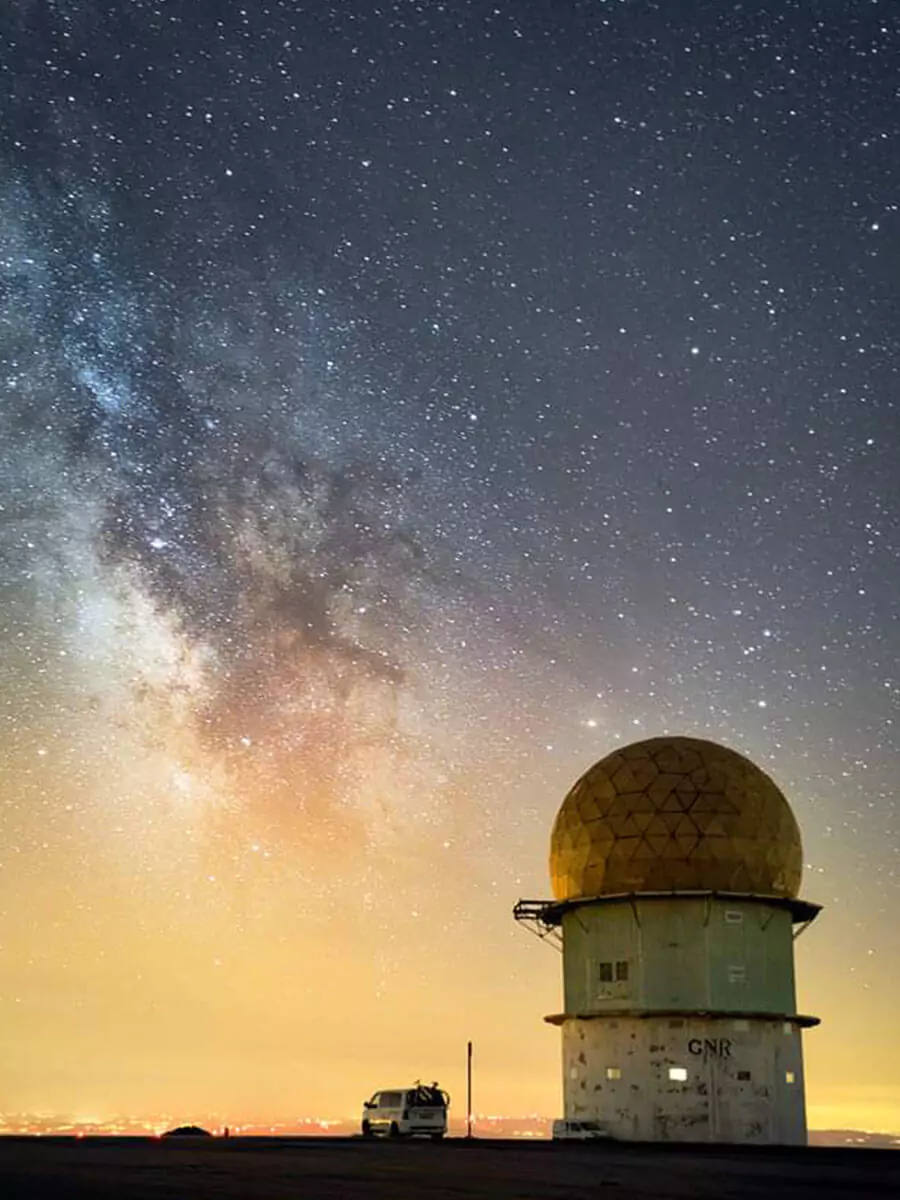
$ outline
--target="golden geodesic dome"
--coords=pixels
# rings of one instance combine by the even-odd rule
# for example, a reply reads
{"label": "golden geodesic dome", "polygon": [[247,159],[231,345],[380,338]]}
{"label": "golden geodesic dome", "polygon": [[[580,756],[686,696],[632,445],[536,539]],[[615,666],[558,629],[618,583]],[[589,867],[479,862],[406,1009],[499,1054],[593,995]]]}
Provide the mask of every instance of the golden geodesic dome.
{"label": "golden geodesic dome", "polygon": [[559,810],[551,836],[550,872],[556,900],[633,892],[709,890],[797,898],[801,881],[802,853],[800,831],[789,804],[775,783],[759,768],[737,752],[707,741],[688,737],[661,737],[632,744],[600,760],[575,783]]}

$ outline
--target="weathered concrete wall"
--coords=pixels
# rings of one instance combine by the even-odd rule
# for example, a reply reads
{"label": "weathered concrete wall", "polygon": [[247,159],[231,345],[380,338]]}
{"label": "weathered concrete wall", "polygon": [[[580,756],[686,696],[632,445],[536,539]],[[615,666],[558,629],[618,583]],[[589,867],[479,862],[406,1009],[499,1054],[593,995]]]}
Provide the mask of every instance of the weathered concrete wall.
{"label": "weathered concrete wall", "polygon": [[[634,1140],[713,1141],[766,1144],[806,1144],[806,1135],[801,1031],[794,1023],[762,1019],[631,1017],[568,1019],[562,1024],[565,1118],[598,1120],[615,1138]],[[670,1069],[687,1072],[685,1080],[670,1078]]]}
{"label": "weathered concrete wall", "polygon": [[[565,1012],[572,1015],[607,1011],[624,1007],[645,1010],[697,1009],[707,1011],[792,1013],[796,1011],[791,914],[786,910],[763,902],[713,898],[674,897],[670,899],[640,900],[583,906],[567,913],[563,919]],[[627,964],[627,979],[602,979],[604,964]]]}

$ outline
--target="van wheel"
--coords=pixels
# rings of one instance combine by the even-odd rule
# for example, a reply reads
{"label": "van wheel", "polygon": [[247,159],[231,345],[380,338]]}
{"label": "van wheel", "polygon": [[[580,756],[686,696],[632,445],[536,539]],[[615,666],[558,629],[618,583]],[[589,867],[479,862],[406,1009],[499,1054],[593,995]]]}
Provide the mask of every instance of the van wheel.
{"label": "van wheel", "polygon": [[396,1122],[391,1122],[388,1136],[393,1139],[400,1138],[400,1132]]}
{"label": "van wheel", "polygon": [[363,1138],[371,1139],[373,1136],[371,1126],[368,1120],[363,1120],[361,1128]]}
{"label": "van wheel", "polygon": [[441,1142],[444,1138],[444,1133],[435,1133],[431,1135],[431,1140],[436,1143]]}

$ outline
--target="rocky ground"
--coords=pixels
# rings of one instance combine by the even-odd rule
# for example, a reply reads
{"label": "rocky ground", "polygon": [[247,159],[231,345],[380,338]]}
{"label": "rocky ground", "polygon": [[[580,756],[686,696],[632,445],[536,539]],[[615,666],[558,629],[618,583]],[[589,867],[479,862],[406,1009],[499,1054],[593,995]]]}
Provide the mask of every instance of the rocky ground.
{"label": "rocky ground", "polygon": [[355,1197],[377,1200],[489,1198],[493,1200],[598,1200],[744,1200],[833,1200],[900,1196],[900,1153],[893,1151],[828,1149],[768,1150],[699,1147],[595,1145],[450,1140],[436,1145],[429,1142],[368,1143],[358,1139],[124,1139],[0,1138],[0,1194],[7,1200],[49,1196],[146,1200],[174,1197],[186,1200],[278,1200],[334,1200]]}

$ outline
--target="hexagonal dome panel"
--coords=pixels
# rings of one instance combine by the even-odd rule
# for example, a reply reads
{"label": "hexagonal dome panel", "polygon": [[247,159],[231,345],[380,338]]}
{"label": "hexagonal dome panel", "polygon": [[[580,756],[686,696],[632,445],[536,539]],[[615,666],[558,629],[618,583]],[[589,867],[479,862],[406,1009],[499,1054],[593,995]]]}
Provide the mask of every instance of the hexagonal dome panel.
{"label": "hexagonal dome panel", "polygon": [[557,901],[629,892],[710,890],[797,898],[802,876],[802,846],[799,828],[789,805],[779,788],[760,768],[733,750],[704,740],[685,737],[662,737],[639,742],[618,750],[591,767],[573,786],[559,810],[551,837],[550,870],[554,895]]}

